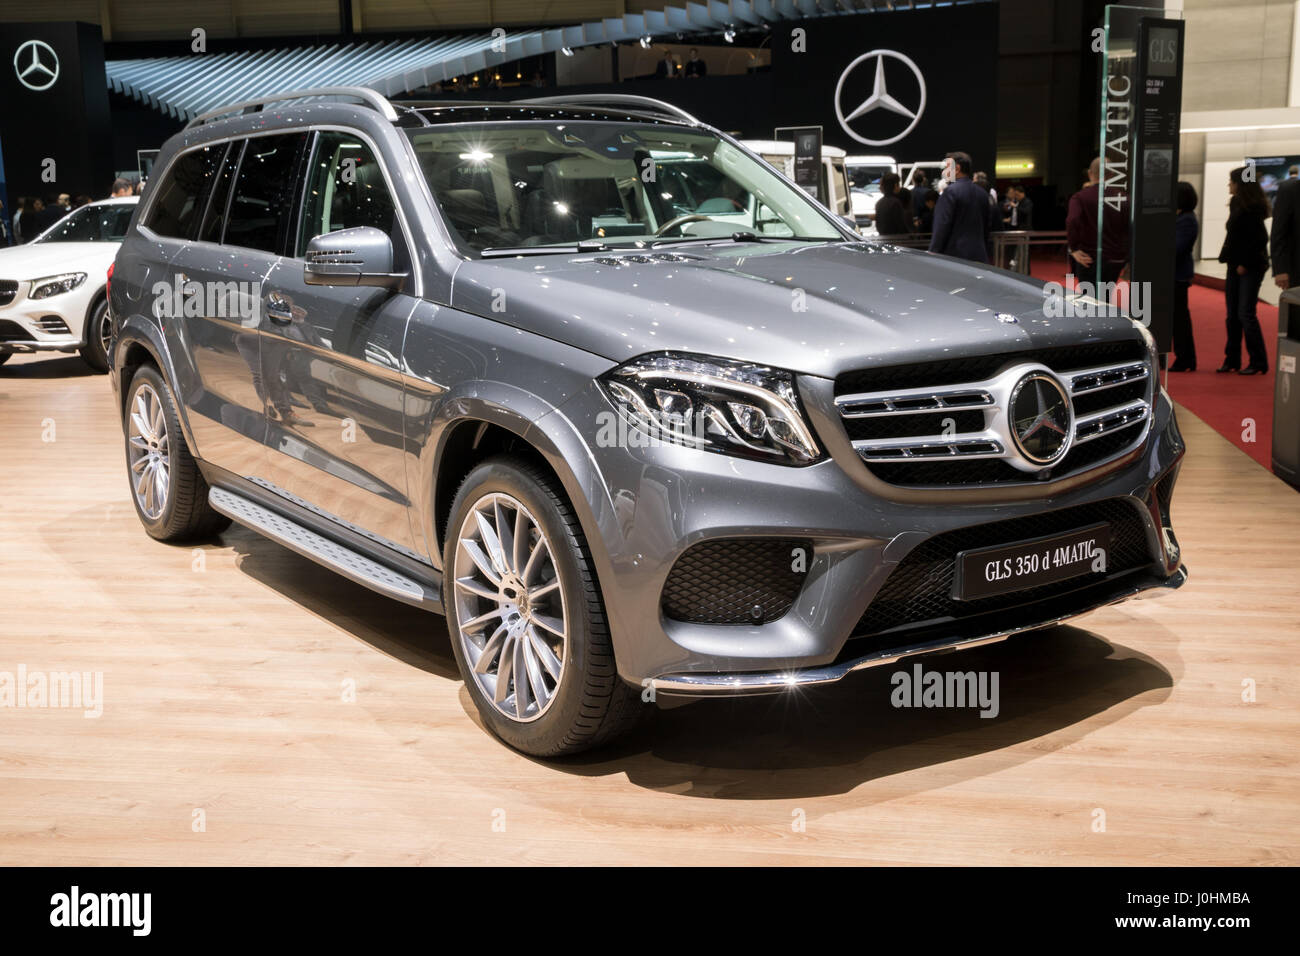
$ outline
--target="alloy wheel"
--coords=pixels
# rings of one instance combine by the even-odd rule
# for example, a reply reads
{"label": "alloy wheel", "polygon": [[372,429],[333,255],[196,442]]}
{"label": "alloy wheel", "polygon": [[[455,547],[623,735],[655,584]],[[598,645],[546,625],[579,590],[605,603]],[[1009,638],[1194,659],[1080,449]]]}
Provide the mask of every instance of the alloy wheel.
{"label": "alloy wheel", "polygon": [[98,334],[103,353],[107,361],[111,339],[112,327],[111,316],[106,306],[99,322]]}
{"label": "alloy wheel", "polygon": [[459,531],[453,564],[454,598],[459,637],[465,659],[480,690],[500,713],[514,721],[531,722],[546,712],[556,695],[568,656],[568,621],[562,584],[551,544],[537,519],[516,499],[504,493],[489,493],[478,499],[468,511]]}
{"label": "alloy wheel", "polygon": [[150,520],[157,520],[166,508],[169,488],[170,456],[166,417],[160,397],[150,384],[142,383],[134,393],[128,430],[129,458],[132,485],[136,501],[143,514]]}

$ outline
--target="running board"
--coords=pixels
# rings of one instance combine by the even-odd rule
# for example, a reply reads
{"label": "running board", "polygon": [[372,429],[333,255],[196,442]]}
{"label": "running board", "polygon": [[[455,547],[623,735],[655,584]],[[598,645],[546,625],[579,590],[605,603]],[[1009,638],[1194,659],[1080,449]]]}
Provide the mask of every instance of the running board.
{"label": "running board", "polygon": [[318,563],[355,582],[394,599],[441,613],[440,597],[436,590],[301,525],[249,499],[223,488],[211,487],[209,494],[209,504],[216,511],[297,553]]}

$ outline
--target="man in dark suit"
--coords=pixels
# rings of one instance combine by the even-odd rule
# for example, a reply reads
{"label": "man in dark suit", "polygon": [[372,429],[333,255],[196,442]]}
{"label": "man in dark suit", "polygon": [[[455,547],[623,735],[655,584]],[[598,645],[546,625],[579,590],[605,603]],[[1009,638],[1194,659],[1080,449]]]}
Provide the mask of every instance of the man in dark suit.
{"label": "man in dark suit", "polygon": [[947,157],[952,160],[953,179],[939,196],[934,212],[933,230],[929,251],[983,263],[990,262],[991,205],[988,191],[977,186],[971,179],[973,166],[971,157],[963,152],[953,152]]}
{"label": "man in dark suit", "polygon": [[1300,193],[1300,178],[1287,178],[1279,184],[1273,206],[1270,244],[1271,262],[1275,285],[1284,290],[1293,285],[1300,285]]}
{"label": "man in dark suit", "polygon": [[1004,220],[1007,230],[1033,230],[1033,204],[1026,194],[1022,184],[1014,184],[1008,188],[1008,196],[1010,209],[1009,214]]}

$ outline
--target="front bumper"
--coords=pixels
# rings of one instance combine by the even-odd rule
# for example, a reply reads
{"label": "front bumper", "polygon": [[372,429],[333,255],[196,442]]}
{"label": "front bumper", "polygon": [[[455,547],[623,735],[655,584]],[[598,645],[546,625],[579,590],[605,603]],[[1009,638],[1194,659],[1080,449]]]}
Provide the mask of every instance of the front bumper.
{"label": "front bumper", "polygon": [[911,657],[964,650],[999,642],[1018,634],[1053,626],[1078,618],[1102,607],[1122,602],[1130,598],[1147,598],[1160,597],[1182,586],[1187,581],[1188,571],[1182,565],[1169,578],[1147,576],[1110,594],[1099,603],[1043,620],[1007,627],[992,633],[963,637],[936,638],[897,648],[878,650],[823,666],[736,674],[685,673],[654,678],[649,682],[657,692],[672,696],[742,696],[772,694],[805,687],[835,683],[856,671],[889,664]]}
{"label": "front bumper", "polygon": [[[74,351],[85,344],[86,315],[94,290],[85,288],[89,282],[74,290],[43,299],[28,298],[31,282],[19,281],[10,301],[0,306],[0,352]],[[8,298],[8,290],[4,290],[3,295]]]}
{"label": "front bumper", "polygon": [[[836,680],[857,669],[919,653],[961,647],[1052,624],[1148,590],[1178,587],[1186,576],[1168,515],[1168,499],[1184,447],[1167,396],[1160,394],[1145,444],[1121,466],[1097,469],[1096,477],[1057,490],[1035,489],[1038,497],[944,493],[929,501],[893,500],[865,488],[853,461],[839,454],[802,469],[756,462],[677,447],[589,447],[590,457],[575,477],[588,506],[587,535],[603,593],[620,676],[630,683],[655,687],[667,694],[762,693],[794,683],[813,684]],[[1005,521],[1029,521],[1052,512],[1099,505],[1128,512],[1140,559],[1103,578],[1017,606],[961,618],[932,613],[863,630],[868,609],[913,552],[935,537]],[[798,593],[783,614],[754,623],[694,623],[664,614],[664,590],[677,560],[696,544],[724,538],[759,538],[811,542],[812,552]],[[596,436],[611,406],[593,386],[556,411],[578,435]]]}

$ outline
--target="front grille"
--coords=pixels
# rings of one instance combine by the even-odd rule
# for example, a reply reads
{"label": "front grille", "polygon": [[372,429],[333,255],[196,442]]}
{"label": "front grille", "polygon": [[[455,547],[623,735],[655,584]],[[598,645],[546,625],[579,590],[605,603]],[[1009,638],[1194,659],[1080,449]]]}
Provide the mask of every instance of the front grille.
{"label": "front grille", "polygon": [[0,279],[0,306],[7,305],[14,300],[18,287],[18,282],[14,280],[4,280]]}
{"label": "front grille", "polygon": [[25,328],[10,320],[0,320],[0,342],[25,341],[31,341],[33,337]]}
{"label": "front grille", "polygon": [[1006,594],[962,602],[952,598],[958,552],[1006,544],[1067,532],[1103,521],[1110,525],[1111,545],[1107,560],[1106,579],[1121,576],[1153,562],[1139,501],[1127,498],[1112,498],[1079,506],[962,528],[932,537],[915,548],[893,570],[855,628],[854,636],[871,635],[901,627],[925,627],[1038,602],[1049,603],[1066,593],[1096,583],[1100,578],[1091,574]]}
{"label": "front grille", "polygon": [[785,614],[796,599],[814,554],[811,540],[794,538],[725,538],[702,542],[691,547],[676,560],[665,584],[661,599],[662,611],[667,618],[690,623],[713,624],[755,624],[774,620]]}
{"label": "front grille", "polygon": [[54,315],[47,315],[37,319],[36,323],[41,330],[48,334],[69,334],[69,328],[61,317]]}
{"label": "front grille", "polygon": [[[848,372],[836,378],[836,404],[849,440],[872,473],[890,484],[919,487],[1028,483],[1078,473],[1105,463],[1131,448],[1145,433],[1150,419],[1154,386],[1145,345],[1137,339],[1070,347],[962,358]],[[1069,392],[1075,419],[1074,442],[1064,458],[1045,469],[1029,472],[1012,464],[1023,461],[1010,438],[1005,409],[1013,382],[1004,372],[1018,366],[1046,366]]]}

